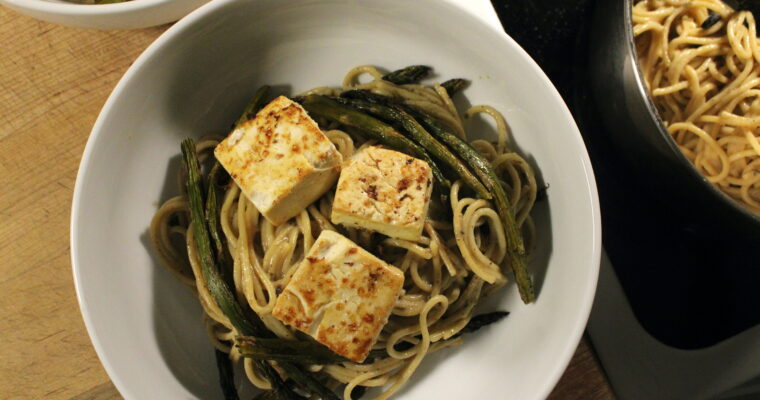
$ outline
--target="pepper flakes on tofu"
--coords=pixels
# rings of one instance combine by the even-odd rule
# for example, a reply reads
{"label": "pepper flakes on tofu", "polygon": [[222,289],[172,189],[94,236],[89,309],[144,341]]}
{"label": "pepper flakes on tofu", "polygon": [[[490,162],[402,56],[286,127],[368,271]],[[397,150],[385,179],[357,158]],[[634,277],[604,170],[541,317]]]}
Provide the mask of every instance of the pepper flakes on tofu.
{"label": "pepper flakes on tofu", "polygon": [[426,162],[399,152],[376,146],[369,146],[362,149],[344,163],[333,202],[331,218],[333,223],[375,231],[391,237],[415,241],[420,238],[428,210],[432,187],[432,170]]}
{"label": "pepper flakes on tofu", "polygon": [[403,272],[379,259],[338,233],[325,230],[319,236],[289,282],[278,297],[272,315],[286,324],[309,335],[338,354],[352,361],[363,363],[387,321],[404,282]]}
{"label": "pepper flakes on tofu", "polygon": [[300,105],[281,95],[257,113],[256,117],[239,125],[216,147],[214,154],[222,166],[226,169],[245,195],[267,219],[276,226],[295,216],[325,193],[336,182],[343,157]]}

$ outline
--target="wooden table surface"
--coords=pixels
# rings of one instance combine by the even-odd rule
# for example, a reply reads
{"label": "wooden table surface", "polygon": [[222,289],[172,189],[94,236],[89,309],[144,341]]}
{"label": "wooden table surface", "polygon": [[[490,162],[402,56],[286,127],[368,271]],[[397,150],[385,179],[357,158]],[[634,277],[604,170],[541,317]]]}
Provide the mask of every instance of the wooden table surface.
{"label": "wooden table surface", "polygon": [[[109,93],[132,62],[166,27],[124,31],[93,31],[63,27],[32,19],[0,7],[0,256],[0,399],[104,399],[121,398],[100,364],[91,344],[80,315],[72,279],[69,250],[69,223],[72,194],[79,161],[91,128]],[[585,337],[550,399],[613,399],[612,391],[589,345]]]}

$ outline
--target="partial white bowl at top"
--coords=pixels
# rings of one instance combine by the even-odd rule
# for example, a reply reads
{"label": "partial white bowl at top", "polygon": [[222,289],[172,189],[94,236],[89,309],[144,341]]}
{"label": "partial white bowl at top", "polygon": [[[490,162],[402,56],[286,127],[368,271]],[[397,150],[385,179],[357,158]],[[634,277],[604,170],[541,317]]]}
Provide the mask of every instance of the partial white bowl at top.
{"label": "partial white bowl at top", "polygon": [[82,28],[113,29],[128,29],[149,27],[175,21],[210,0],[133,0],[120,3],[106,4],[80,4],[64,0],[0,0],[0,3],[20,13],[39,19],[63,25]]}
{"label": "partial white bowl at top", "polygon": [[[584,329],[595,292],[601,248],[600,216],[595,182],[583,141],[567,107],[542,71],[509,36],[445,0],[218,0],[210,2],[171,27],[134,63],[112,93],[94,127],[83,157],[74,194],[71,234],[72,264],[82,313],[97,354],[122,395],[128,399],[221,399],[212,347],[203,329],[198,299],[153,258],[147,235],[149,223],[160,202],[177,193],[176,175],[182,138],[225,133],[259,85],[270,84],[279,92],[293,94],[316,86],[339,85],[344,73],[355,65],[374,64],[391,70],[416,63],[434,66],[437,80],[459,77],[472,79],[464,98],[474,104],[491,104],[504,113],[513,135],[513,143],[550,186],[546,199],[538,203],[534,212],[538,241],[530,266],[537,276],[538,299],[535,304],[523,305],[513,284],[489,298],[487,309],[510,310],[508,318],[467,337],[463,345],[430,355],[397,398],[406,399],[541,399],[548,395],[567,366]],[[482,137],[494,134],[487,124],[480,124]]]}

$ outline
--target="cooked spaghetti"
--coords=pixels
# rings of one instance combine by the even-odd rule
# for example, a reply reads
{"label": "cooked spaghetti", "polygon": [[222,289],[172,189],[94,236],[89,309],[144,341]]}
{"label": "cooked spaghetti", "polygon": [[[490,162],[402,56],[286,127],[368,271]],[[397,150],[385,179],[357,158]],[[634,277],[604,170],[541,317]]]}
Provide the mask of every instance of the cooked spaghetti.
{"label": "cooked spaghetti", "polygon": [[[387,399],[405,383],[428,354],[462,342],[461,332],[471,320],[480,300],[506,283],[510,254],[501,219],[491,201],[478,198],[457,179],[443,195],[433,196],[422,236],[417,242],[385,237],[369,231],[335,225],[329,220],[335,187],[284,224],[273,226],[231,180],[224,183],[220,209],[220,223],[232,261],[233,290],[238,302],[250,308],[276,337],[298,341],[301,335],[271,315],[275,302],[320,232],[326,229],[340,232],[362,247],[402,271],[405,277],[402,291],[369,357],[363,363],[345,362],[304,366],[330,389],[340,391],[346,400],[360,393],[356,387],[383,387],[375,399]],[[346,76],[341,88],[317,88],[305,93],[338,96],[346,90],[362,89],[393,98],[437,119],[462,138],[467,137],[463,120],[482,113],[494,119],[497,134],[496,141],[474,140],[470,144],[493,165],[510,201],[515,220],[525,238],[525,248],[530,249],[534,240],[534,228],[530,214],[538,192],[534,173],[528,162],[512,150],[506,122],[499,112],[488,106],[474,106],[461,115],[442,85],[394,84],[382,79],[382,74],[371,65],[353,68]],[[243,358],[234,342],[239,333],[216,302],[205,281],[191,223],[191,215],[186,188],[182,185],[182,194],[165,202],[154,216],[150,228],[150,237],[160,259],[183,282],[197,292],[204,314],[206,329],[213,345],[236,362],[242,360],[247,377],[257,388],[270,389],[272,385],[249,358]],[[339,124],[314,118],[345,160],[369,142],[360,134]],[[212,151],[222,138],[213,137],[197,141],[195,150],[202,165],[214,161]],[[373,77],[369,83],[358,82],[364,74]]]}
{"label": "cooked spaghetti", "polygon": [[647,85],[669,133],[683,153],[708,180],[741,205],[755,213],[760,214],[760,102],[760,48],[754,16],[748,11],[735,11],[719,0],[642,0],[633,5],[633,29],[640,67]]}

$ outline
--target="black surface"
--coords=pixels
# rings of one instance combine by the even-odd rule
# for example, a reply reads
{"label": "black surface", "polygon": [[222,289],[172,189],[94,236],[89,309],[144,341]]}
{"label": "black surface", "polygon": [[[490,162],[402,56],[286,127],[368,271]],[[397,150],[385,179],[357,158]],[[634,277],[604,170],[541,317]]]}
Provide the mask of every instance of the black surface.
{"label": "black surface", "polygon": [[672,347],[690,349],[708,347],[760,323],[760,238],[736,237],[730,231],[720,232],[703,228],[697,217],[680,215],[665,193],[655,193],[637,173],[636,168],[622,162],[620,155],[609,141],[607,132],[599,120],[589,88],[587,47],[594,44],[588,34],[594,0],[493,0],[493,4],[507,32],[539,63],[558,89],[574,115],[587,145],[597,180],[603,218],[603,243],[635,314],[642,326],[656,339]]}

